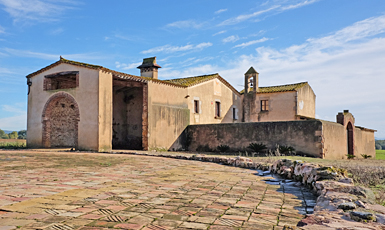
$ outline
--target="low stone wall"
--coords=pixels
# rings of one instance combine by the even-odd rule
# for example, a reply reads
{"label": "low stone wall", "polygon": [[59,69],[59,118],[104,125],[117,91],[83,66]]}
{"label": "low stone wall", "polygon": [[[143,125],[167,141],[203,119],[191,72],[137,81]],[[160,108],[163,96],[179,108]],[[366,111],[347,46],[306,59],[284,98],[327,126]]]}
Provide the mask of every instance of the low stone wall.
{"label": "low stone wall", "polygon": [[197,151],[202,147],[215,150],[219,145],[228,145],[231,151],[241,151],[248,150],[247,147],[252,143],[263,143],[269,149],[275,149],[276,145],[285,146],[291,146],[295,148],[297,154],[318,157],[322,157],[322,122],[315,120],[309,120],[305,121],[266,122],[237,123],[215,124],[193,125],[189,125],[182,135],[178,139],[177,143],[183,143],[183,148],[190,151]]}
{"label": "low stone wall", "polygon": [[[353,185],[352,179],[346,177],[346,171],[332,167],[298,161],[283,159],[277,161],[272,164],[255,162],[248,158],[244,157],[225,157],[211,156],[199,154],[195,155],[176,155],[157,153],[128,153],[130,154],[172,158],[179,159],[200,161],[217,163],[232,166],[253,169],[258,169],[277,174],[285,178],[299,181],[304,185],[309,186],[318,196],[313,214],[307,214],[305,218],[296,225],[302,229],[385,229],[385,207],[383,206],[374,204],[374,193],[369,189]],[[127,154],[127,152],[122,152],[122,154]]]}

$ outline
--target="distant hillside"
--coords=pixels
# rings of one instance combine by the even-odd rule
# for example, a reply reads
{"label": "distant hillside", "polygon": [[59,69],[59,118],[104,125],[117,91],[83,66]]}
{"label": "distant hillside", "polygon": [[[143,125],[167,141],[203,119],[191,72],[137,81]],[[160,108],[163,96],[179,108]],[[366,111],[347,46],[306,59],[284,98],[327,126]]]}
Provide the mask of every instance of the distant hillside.
{"label": "distant hillside", "polygon": [[14,131],[4,130],[3,131],[7,134],[8,134]]}

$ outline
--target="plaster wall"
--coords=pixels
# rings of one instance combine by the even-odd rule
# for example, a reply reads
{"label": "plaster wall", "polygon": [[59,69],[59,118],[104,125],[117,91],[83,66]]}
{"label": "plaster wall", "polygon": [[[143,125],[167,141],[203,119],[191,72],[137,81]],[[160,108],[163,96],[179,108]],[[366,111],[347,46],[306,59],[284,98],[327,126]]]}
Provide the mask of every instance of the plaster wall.
{"label": "plaster wall", "polygon": [[[296,120],[296,116],[295,118],[297,108],[296,101],[296,97],[297,95],[295,91],[291,91],[289,92],[267,93],[257,93],[251,92],[247,94],[244,94],[244,102],[245,122],[256,122],[279,121],[289,121]],[[261,111],[261,100],[268,100],[269,106],[268,111]]]}
{"label": "plaster wall", "polygon": [[[42,147],[42,115],[44,107],[49,98],[56,93],[61,92],[66,92],[74,97],[79,107],[80,119],[78,129],[78,147],[81,149],[98,150],[98,136],[99,120],[98,116],[99,108],[98,97],[99,89],[99,81],[97,81],[99,73],[97,70],[79,67],[67,64],[61,64],[31,78],[32,84],[28,98],[28,111],[27,128],[28,132],[27,137],[27,147]],[[63,71],[79,71],[79,88],[53,90],[43,91],[44,76]]]}
{"label": "plaster wall", "polygon": [[362,158],[361,154],[364,154],[372,156],[372,159],[375,159],[376,155],[375,148],[375,142],[374,131],[367,130],[356,127],[355,126],[354,135],[355,152],[356,158]]}
{"label": "plaster wall", "polygon": [[296,114],[299,115],[307,117],[315,118],[315,114],[316,104],[315,106],[316,96],[313,91],[312,88],[308,85],[306,85],[297,90],[296,111],[297,109]]}
{"label": "plaster wall", "polygon": [[[170,149],[174,143],[189,124],[189,112],[187,94],[186,88],[172,86],[149,81],[148,84],[148,145],[149,149],[156,148],[161,148]],[[176,145],[173,147],[177,148],[180,146]]]}
{"label": "plaster wall", "polygon": [[[213,79],[204,83],[194,86],[188,88],[188,94],[189,96],[187,101],[190,112],[190,124],[200,124],[223,123],[234,123],[241,122],[242,114],[242,103],[241,96],[233,91],[225,85],[218,79]],[[218,118],[215,117],[215,103],[216,101],[220,102],[221,112],[221,116]],[[194,100],[199,100],[199,113],[195,113],[194,106]],[[233,119],[233,107],[235,110],[237,119]]]}
{"label": "plaster wall", "polygon": [[98,115],[99,113],[98,120],[99,118],[98,125],[99,125],[98,130],[98,152],[104,152],[111,151],[112,147],[112,117],[113,115],[112,110],[113,100],[112,102],[113,97],[112,90],[112,83],[113,81],[112,74],[107,72],[99,71],[98,94]]}
{"label": "plaster wall", "polygon": [[274,149],[278,143],[278,145],[285,145],[294,147],[297,153],[305,154],[309,156],[319,157],[322,150],[321,140],[320,138],[322,127],[322,123],[317,120],[311,120],[307,121],[268,122],[237,123],[235,124],[216,124],[194,125],[189,126],[185,134],[180,137],[185,139],[186,147],[191,151],[195,151],[200,146],[208,145],[210,149],[215,149],[220,145],[228,145],[233,151],[244,150],[251,143],[263,143],[270,149]]}
{"label": "plaster wall", "polygon": [[347,157],[347,143],[346,130],[344,126],[338,123],[326,121],[321,121],[322,123],[322,130],[323,152],[323,158],[330,159],[346,159]]}

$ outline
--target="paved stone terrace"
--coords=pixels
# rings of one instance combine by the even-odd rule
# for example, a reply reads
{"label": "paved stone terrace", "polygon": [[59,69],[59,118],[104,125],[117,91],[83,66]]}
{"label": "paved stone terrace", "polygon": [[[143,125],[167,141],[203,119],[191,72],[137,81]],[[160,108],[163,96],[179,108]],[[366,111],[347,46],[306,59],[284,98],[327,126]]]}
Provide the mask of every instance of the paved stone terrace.
{"label": "paved stone terrace", "polygon": [[19,229],[71,230],[76,229],[104,229],[109,228],[162,230],[171,229],[283,229],[284,225],[295,226],[303,217],[303,197],[297,192],[286,190],[279,185],[269,184],[262,180],[267,178],[255,175],[258,171],[209,163],[143,156],[90,153],[70,153],[18,151],[0,151],[0,230]]}

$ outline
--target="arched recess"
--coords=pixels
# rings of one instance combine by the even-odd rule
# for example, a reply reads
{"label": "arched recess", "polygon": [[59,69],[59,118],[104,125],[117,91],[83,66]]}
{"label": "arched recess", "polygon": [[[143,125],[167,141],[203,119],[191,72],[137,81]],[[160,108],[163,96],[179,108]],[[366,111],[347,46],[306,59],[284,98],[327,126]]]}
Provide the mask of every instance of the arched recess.
{"label": "arched recess", "polygon": [[351,122],[348,122],[346,130],[347,134],[347,144],[348,154],[350,155],[354,155],[354,139],[353,126]]}
{"label": "arched recess", "polygon": [[43,146],[47,148],[54,147],[71,147],[77,148],[78,144],[78,123],[80,119],[79,107],[76,101],[70,94],[63,92],[58,92],[50,97],[46,103],[43,110],[42,117],[43,128],[42,137],[42,142]]}

